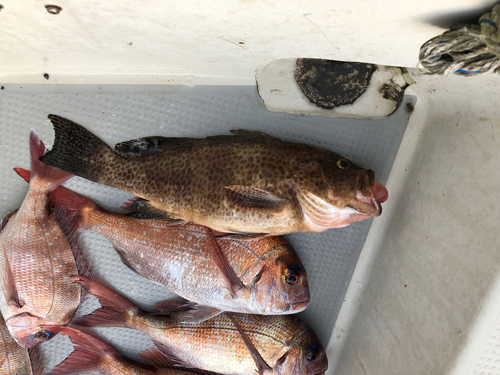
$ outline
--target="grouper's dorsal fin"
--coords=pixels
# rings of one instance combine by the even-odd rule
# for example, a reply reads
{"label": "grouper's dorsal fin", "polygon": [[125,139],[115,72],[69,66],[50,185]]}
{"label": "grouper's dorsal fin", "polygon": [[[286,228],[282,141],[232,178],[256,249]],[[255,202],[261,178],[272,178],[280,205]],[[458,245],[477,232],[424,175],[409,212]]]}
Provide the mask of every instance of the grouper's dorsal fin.
{"label": "grouper's dorsal fin", "polygon": [[122,156],[127,158],[148,156],[171,150],[190,147],[193,143],[193,138],[168,137],[152,136],[122,142],[115,145],[114,150],[116,152]]}
{"label": "grouper's dorsal fin", "polygon": [[264,142],[283,142],[278,138],[263,132],[259,131],[253,131],[242,129],[234,129],[230,132],[234,135],[232,136],[237,136],[248,140],[252,140]]}
{"label": "grouper's dorsal fin", "polygon": [[212,143],[235,142],[246,142],[269,143],[275,143],[273,142],[283,143],[280,139],[265,133],[258,131],[253,131],[242,129],[230,129],[231,134],[219,135],[212,136],[206,137],[206,140]]}
{"label": "grouper's dorsal fin", "polygon": [[148,156],[168,151],[172,151],[181,148],[185,149],[191,147],[196,144],[216,144],[228,142],[258,142],[262,143],[277,142],[283,142],[275,137],[259,131],[252,131],[241,129],[231,130],[231,134],[209,136],[205,138],[191,138],[155,136],[147,137],[121,142],[115,145],[114,151],[120,155],[128,158]]}

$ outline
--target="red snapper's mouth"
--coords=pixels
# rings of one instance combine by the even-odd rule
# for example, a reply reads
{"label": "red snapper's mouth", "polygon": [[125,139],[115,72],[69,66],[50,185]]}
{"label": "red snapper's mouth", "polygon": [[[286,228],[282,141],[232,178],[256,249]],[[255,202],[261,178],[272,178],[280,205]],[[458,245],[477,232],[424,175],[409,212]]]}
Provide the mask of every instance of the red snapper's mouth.
{"label": "red snapper's mouth", "polygon": [[296,313],[297,313],[306,309],[310,302],[310,300],[308,299],[303,301],[294,303],[292,305],[291,312]]}

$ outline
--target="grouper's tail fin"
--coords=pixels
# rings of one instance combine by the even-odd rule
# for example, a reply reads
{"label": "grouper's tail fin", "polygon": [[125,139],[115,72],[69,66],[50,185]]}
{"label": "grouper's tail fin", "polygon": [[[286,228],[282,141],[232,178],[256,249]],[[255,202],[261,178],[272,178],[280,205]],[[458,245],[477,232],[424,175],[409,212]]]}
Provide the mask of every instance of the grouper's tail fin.
{"label": "grouper's tail fin", "polygon": [[54,144],[51,150],[41,157],[40,161],[51,166],[95,182],[102,182],[103,172],[105,170],[104,166],[115,158],[120,157],[103,141],[82,126],[62,117],[52,114],[47,116],[52,122],[55,132],[55,137]]}

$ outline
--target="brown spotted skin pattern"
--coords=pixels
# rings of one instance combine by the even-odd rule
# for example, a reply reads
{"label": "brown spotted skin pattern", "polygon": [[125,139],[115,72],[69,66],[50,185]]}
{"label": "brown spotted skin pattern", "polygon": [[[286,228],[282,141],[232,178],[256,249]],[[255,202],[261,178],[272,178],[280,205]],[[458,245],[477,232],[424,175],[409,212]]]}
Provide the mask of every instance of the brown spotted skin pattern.
{"label": "brown spotted skin pattern", "polygon": [[0,314],[0,375],[32,375],[32,369],[28,351],[17,344],[10,334],[3,318]]}
{"label": "brown spotted skin pattern", "polygon": [[[170,217],[192,221],[222,232],[280,234],[305,231],[323,231],[329,228],[344,226],[351,222],[371,217],[375,213],[369,212],[351,221],[330,221],[327,228],[312,224],[305,218],[299,192],[312,194],[334,206],[341,209],[355,201],[357,190],[364,196],[372,196],[373,180],[370,187],[368,180],[373,179],[373,172],[358,167],[350,162],[348,169],[341,169],[337,164],[342,157],[330,151],[301,144],[286,142],[259,132],[236,131],[234,135],[215,136],[202,139],[186,139],[171,146],[167,142],[160,153],[138,157],[122,157],[86,129],[70,121],[50,114],[56,135],[53,149],[40,159],[50,165],[91,180],[125,190],[150,201],[153,206],[169,213]],[[243,186],[263,189],[289,202],[287,209],[279,212],[243,209],[226,199],[226,189],[230,186]],[[362,208],[370,210],[371,206],[364,204]]]}

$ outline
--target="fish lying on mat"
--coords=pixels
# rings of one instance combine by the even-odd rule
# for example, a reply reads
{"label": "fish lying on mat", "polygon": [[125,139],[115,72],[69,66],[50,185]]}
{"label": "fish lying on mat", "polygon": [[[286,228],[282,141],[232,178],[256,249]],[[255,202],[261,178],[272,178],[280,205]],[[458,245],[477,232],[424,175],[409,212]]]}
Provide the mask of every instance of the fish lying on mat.
{"label": "fish lying on mat", "polygon": [[[201,320],[217,314],[220,310],[268,315],[296,313],[305,309],[310,300],[306,271],[292,247],[282,237],[268,237],[246,240],[227,238],[215,238],[211,229],[192,223],[173,225],[168,220],[138,219],[105,210],[89,199],[61,186],[52,193],[51,204],[57,205],[63,219],[61,224],[72,234],[91,229],[110,240],[126,265],[150,280],[164,286],[184,298],[201,305],[193,309],[193,320]],[[29,171],[16,167],[16,172],[29,181]]]}
{"label": "fish lying on mat", "polygon": [[169,360],[160,352],[156,348],[148,349],[138,355],[154,367],[148,366],[135,362],[124,357],[112,347],[91,335],[70,327],[58,326],[43,326],[43,329],[54,334],[60,333],[69,336],[74,345],[74,351],[62,362],[43,375],[60,375],[81,374],[82,372],[97,371],[102,374],[117,375],[194,375],[197,373],[178,370],[173,368]]}
{"label": "fish lying on mat", "polygon": [[195,222],[221,232],[276,235],[297,232],[321,232],[331,228],[342,227],[354,222],[380,215],[382,202],[387,199],[388,193],[384,186],[374,180],[374,171],[361,168],[342,157],[330,151],[297,143],[285,142],[264,133],[238,130],[231,135],[212,136],[203,139],[150,137],[118,144],[114,151],[100,139],[80,125],[56,115],[49,115],[55,130],[54,147],[40,159],[50,165],[93,181],[123,189],[147,200],[138,206],[146,217],[157,217],[161,216]]}
{"label": "fish lying on mat", "polygon": [[145,313],[125,298],[110,289],[83,277],[78,277],[79,281],[87,290],[98,298],[102,307],[76,321],[74,324],[88,326],[114,326],[134,328],[148,335],[160,351],[181,367],[191,366],[200,369],[224,374],[245,375],[254,375],[256,367],[262,374],[289,375],[324,374],[328,365],[326,354],[317,337],[310,327],[292,315],[271,316],[231,313],[223,313],[202,323],[184,324],[186,311],[179,310],[170,312],[164,316]]}
{"label": "fish lying on mat", "polygon": [[30,136],[30,148],[32,167],[32,177],[27,195],[18,211],[4,219],[0,234],[0,309],[10,332],[18,344],[26,348],[30,348],[47,339],[51,336],[40,328],[41,324],[66,325],[73,316],[79,304],[81,296],[81,287],[74,283],[73,276],[78,274],[74,253],[80,261],[80,254],[76,245],[70,245],[53,214],[51,214],[49,204],[50,193],[72,175],[45,165],[38,160],[45,151],[45,147],[32,129]]}
{"label": "fish lying on mat", "polygon": [[18,345],[9,332],[2,316],[0,314],[0,375],[38,375],[42,374],[42,362],[38,352],[38,347],[35,347],[28,350]]}

